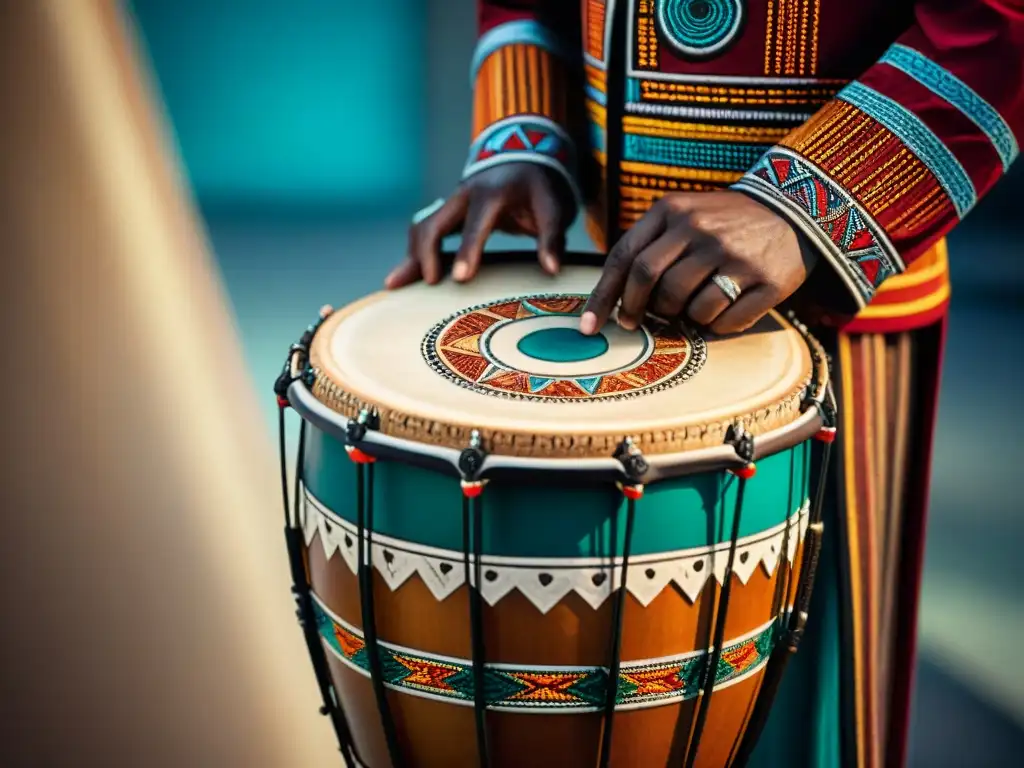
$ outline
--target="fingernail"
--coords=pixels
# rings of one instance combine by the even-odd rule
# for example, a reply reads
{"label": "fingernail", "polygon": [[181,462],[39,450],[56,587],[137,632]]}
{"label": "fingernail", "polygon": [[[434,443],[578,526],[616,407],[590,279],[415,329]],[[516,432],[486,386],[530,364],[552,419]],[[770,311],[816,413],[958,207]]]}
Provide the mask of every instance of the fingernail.
{"label": "fingernail", "polygon": [[552,254],[548,252],[543,252],[540,256],[542,267],[551,274],[557,274],[559,266],[557,258]]}
{"label": "fingernail", "polygon": [[458,281],[465,279],[468,273],[468,266],[463,262],[459,262],[454,265],[452,272],[453,278]]}
{"label": "fingernail", "polygon": [[632,319],[619,315],[617,319],[618,325],[625,330],[632,331],[636,329],[636,325]]}
{"label": "fingernail", "polygon": [[580,323],[580,331],[585,335],[591,335],[597,331],[597,320],[596,315],[592,312],[588,311],[583,313]]}

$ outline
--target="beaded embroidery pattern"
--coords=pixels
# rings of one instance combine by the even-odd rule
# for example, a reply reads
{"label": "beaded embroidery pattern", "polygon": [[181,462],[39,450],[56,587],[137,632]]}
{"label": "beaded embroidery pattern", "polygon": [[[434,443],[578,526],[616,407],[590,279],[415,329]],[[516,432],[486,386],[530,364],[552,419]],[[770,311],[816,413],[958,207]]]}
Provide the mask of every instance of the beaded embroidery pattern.
{"label": "beaded embroidery pattern", "polygon": [[578,365],[561,374],[551,365],[535,370],[524,370],[524,356],[517,356],[514,362],[496,355],[493,341],[499,333],[515,335],[514,325],[520,323],[543,329],[553,327],[571,328],[577,323],[587,297],[579,294],[541,294],[500,300],[474,306],[451,315],[435,325],[426,335],[421,346],[423,357],[432,370],[453,383],[478,393],[502,397],[536,401],[585,402],[620,399],[658,392],[686,381],[699,371],[706,359],[706,343],[697,334],[678,325],[662,323],[650,319],[623,344],[614,345],[607,355],[596,357],[582,368]]}

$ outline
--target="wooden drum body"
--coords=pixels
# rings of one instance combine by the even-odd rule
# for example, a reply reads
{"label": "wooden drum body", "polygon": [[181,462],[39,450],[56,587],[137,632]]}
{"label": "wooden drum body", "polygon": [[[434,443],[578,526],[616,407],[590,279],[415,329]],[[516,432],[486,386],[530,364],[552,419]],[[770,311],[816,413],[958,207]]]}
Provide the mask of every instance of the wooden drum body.
{"label": "wooden drum body", "polygon": [[[774,314],[743,337],[717,340],[653,323],[635,334],[610,328],[603,343],[574,338],[572,329],[598,271],[572,267],[556,280],[538,278],[531,268],[508,266],[486,270],[476,285],[424,287],[369,298],[329,317],[291,359],[288,399],[304,418],[296,528],[301,527],[310,609],[329,676],[329,707],[336,698],[353,764],[427,766],[594,766],[731,765],[753,712],[768,660],[786,629],[798,594],[806,533],[812,522],[811,438],[822,428],[821,413],[807,404],[823,397],[828,376],[822,355],[802,331]],[[609,675],[617,677],[611,738],[602,740],[609,723]]]}

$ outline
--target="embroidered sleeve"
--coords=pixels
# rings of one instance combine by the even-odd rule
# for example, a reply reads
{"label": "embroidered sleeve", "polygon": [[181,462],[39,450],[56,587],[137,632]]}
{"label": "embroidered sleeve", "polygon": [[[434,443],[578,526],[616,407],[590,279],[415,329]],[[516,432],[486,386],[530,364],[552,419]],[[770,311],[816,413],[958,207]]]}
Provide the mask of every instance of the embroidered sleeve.
{"label": "embroidered sleeve", "polygon": [[900,272],[957,224],[998,180],[1018,154],[1018,137],[1024,134],[1024,0],[957,1],[925,0],[917,3],[915,23],[878,62],[837,94],[836,98],[765,154],[735,186],[776,206],[813,241],[842,279],[857,311],[868,303],[884,280]]}
{"label": "embroidered sleeve", "polygon": [[577,178],[576,147],[571,134],[571,95],[574,90],[573,74],[581,62],[579,19],[579,9],[572,3],[534,1],[480,0],[480,36],[472,59],[471,78],[474,95],[472,140],[463,178],[502,163],[526,161],[545,165],[558,173],[567,183],[576,201],[580,200]]}

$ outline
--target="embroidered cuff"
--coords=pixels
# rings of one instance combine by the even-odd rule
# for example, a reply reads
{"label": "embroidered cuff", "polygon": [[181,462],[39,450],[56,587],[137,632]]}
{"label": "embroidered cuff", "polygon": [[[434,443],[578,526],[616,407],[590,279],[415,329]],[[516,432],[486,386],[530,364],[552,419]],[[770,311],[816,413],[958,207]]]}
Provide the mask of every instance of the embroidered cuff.
{"label": "embroidered cuff", "polygon": [[553,121],[538,115],[519,115],[496,122],[487,128],[471,145],[469,157],[462,176],[464,180],[477,173],[503,163],[528,162],[543,165],[555,171],[566,181],[577,210],[581,201],[580,193],[575,178],[576,154],[574,144],[563,128]]}
{"label": "embroidered cuff", "polygon": [[905,271],[905,266],[884,231],[848,192],[818,167],[796,153],[783,147],[775,147],[767,152],[733,187],[748,193],[769,204],[803,232],[829,262],[848,289],[858,311],[868,304],[883,281],[891,275]]}

